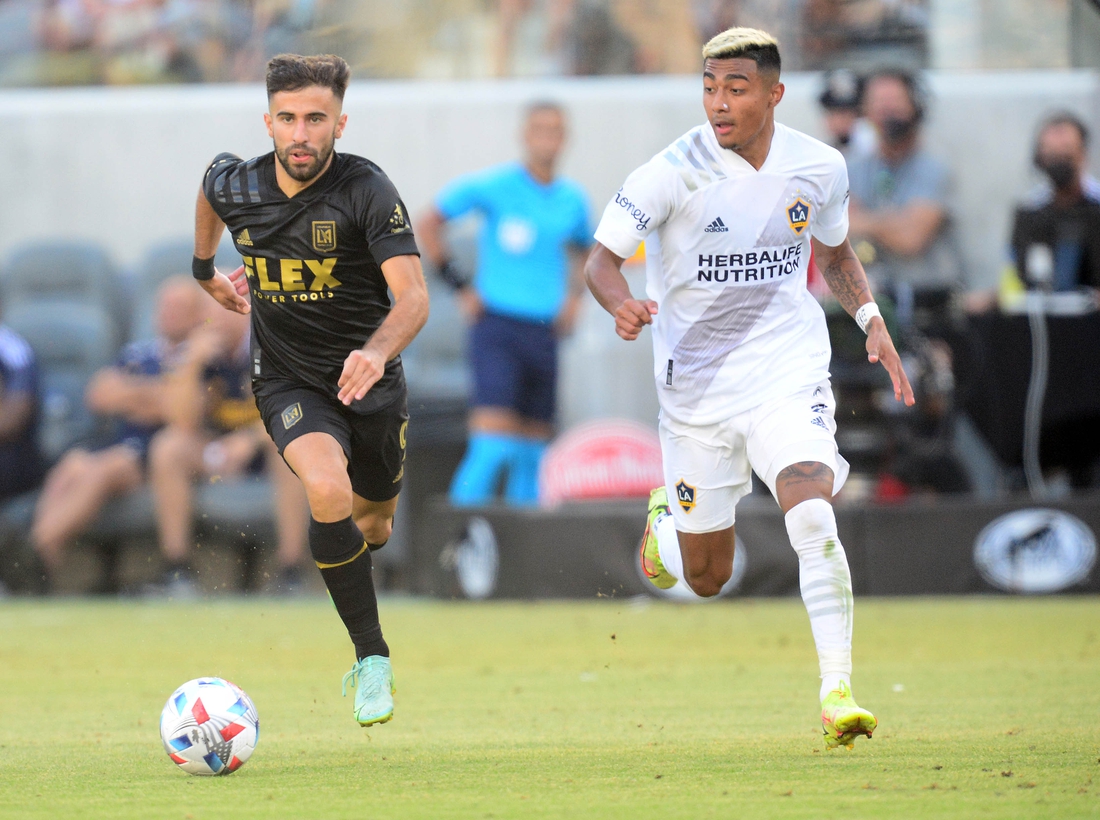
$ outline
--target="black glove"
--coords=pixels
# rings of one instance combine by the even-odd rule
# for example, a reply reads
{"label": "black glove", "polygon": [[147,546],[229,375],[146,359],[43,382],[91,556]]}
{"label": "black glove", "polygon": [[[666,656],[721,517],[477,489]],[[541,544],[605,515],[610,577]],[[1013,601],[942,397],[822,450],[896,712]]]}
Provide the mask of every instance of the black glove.
{"label": "black glove", "polygon": [[441,279],[456,291],[460,290],[469,285],[469,280],[462,271],[457,268],[450,259],[445,259],[438,267],[438,272]]}

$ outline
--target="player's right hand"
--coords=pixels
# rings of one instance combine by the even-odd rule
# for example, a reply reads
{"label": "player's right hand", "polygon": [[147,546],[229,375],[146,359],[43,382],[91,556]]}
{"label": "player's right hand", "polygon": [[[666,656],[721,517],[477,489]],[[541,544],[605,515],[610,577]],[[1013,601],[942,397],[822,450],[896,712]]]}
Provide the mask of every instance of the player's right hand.
{"label": "player's right hand", "polygon": [[641,300],[630,298],[621,303],[614,313],[616,333],[625,340],[631,341],[637,339],[645,325],[651,324],[658,311],[658,306],[656,302],[651,300]]}
{"label": "player's right hand", "polygon": [[248,314],[250,310],[250,304],[245,296],[249,290],[243,264],[227,276],[219,271],[215,270],[215,274],[211,279],[198,281],[204,290],[226,309],[242,314]]}

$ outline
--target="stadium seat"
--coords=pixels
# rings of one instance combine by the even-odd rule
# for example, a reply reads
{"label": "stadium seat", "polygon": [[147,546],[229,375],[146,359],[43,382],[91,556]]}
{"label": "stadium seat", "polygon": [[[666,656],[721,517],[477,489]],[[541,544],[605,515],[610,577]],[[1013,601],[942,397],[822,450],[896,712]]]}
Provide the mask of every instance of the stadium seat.
{"label": "stadium seat", "polygon": [[85,406],[84,393],[88,380],[95,371],[111,362],[115,354],[117,333],[109,315],[102,308],[92,305],[46,301],[22,301],[8,306],[5,311],[4,322],[27,340],[36,354],[39,369],[42,404],[39,438],[41,451],[48,462],[52,462],[72,444],[91,435],[95,429],[95,419]]}
{"label": "stadium seat", "polygon": [[[191,275],[191,262],[193,254],[194,242],[192,238],[184,237],[178,239],[168,240],[150,247],[140,263],[129,274],[133,304],[133,317],[130,340],[140,340],[152,338],[155,334],[154,321],[154,309],[157,290],[166,279],[176,275]],[[219,247],[215,259],[216,266],[224,272],[229,272],[240,265],[240,258],[231,242],[227,237]]]}
{"label": "stadium seat", "polygon": [[0,297],[5,305],[10,307],[29,302],[47,302],[97,306],[110,315],[117,342],[121,342],[128,331],[130,307],[122,281],[105,249],[95,243],[80,241],[51,241],[25,244],[15,249],[0,272]]}

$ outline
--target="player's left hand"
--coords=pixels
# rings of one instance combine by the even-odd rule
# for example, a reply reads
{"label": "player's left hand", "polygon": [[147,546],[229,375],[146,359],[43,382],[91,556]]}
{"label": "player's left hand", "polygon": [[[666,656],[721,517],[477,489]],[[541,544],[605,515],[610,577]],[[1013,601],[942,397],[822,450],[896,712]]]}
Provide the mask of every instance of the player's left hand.
{"label": "player's left hand", "polygon": [[384,373],[386,361],[380,361],[380,356],[366,350],[360,349],[351,352],[345,360],[343,369],[338,382],[338,399],[346,406],[350,405],[353,401],[362,399],[373,385],[381,378]]}
{"label": "player's left hand", "polygon": [[215,274],[211,279],[198,281],[204,290],[209,294],[226,309],[242,314],[248,314],[250,310],[250,304],[244,295],[248,293],[248,287],[243,264],[227,276],[219,271],[215,270]]}
{"label": "player's left hand", "polygon": [[912,406],[915,402],[914,393],[891,338],[881,317],[872,317],[869,327],[866,346],[869,362],[873,363],[880,362],[889,374],[893,385],[895,400],[904,401],[905,406]]}

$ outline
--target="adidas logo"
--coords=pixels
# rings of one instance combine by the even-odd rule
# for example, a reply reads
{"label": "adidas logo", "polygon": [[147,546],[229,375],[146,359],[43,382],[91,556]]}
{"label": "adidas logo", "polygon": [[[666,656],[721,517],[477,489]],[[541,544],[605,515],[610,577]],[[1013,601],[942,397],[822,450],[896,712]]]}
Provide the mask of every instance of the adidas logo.
{"label": "adidas logo", "polygon": [[238,236],[236,239],[237,244],[252,247],[253,243],[249,235],[249,231],[246,227]]}
{"label": "adidas logo", "polygon": [[729,228],[725,226],[720,216],[704,229],[704,232],[716,233],[719,232],[728,232]]}

